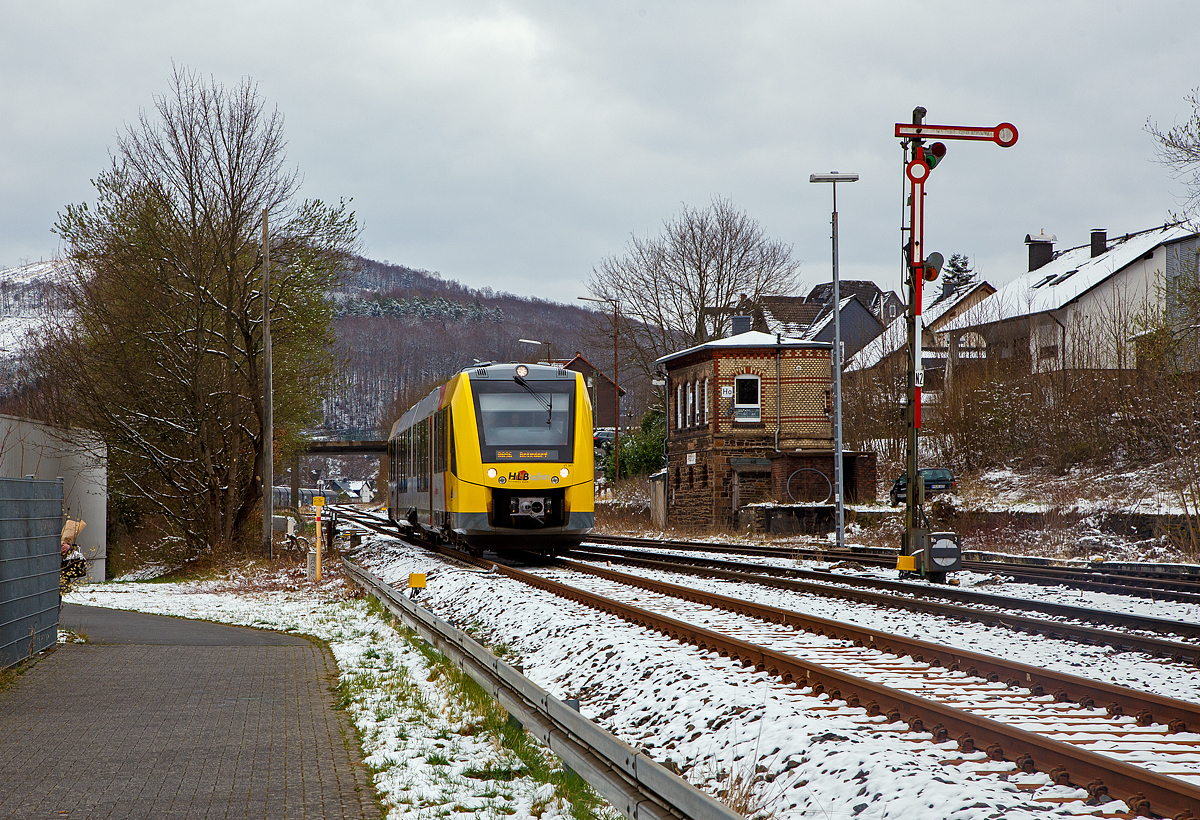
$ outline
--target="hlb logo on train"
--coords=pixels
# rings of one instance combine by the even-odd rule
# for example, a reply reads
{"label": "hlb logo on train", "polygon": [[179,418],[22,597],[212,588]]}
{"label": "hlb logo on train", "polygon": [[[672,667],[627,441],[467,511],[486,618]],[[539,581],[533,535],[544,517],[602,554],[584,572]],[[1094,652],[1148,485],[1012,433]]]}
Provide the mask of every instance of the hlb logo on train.
{"label": "hlb logo on train", "polygon": [[544,481],[548,480],[553,484],[557,484],[559,480],[558,476],[542,475],[531,475],[525,469],[518,472],[510,472],[507,477],[501,475],[498,479],[499,484],[503,484],[509,481]]}

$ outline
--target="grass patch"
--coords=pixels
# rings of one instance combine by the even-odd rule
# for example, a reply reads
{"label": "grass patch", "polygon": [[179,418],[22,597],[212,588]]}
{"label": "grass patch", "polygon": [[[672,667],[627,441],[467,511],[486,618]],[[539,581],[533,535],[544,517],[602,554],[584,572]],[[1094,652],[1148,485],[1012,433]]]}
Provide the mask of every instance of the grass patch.
{"label": "grass patch", "polygon": [[483,779],[487,775],[495,774],[498,780],[511,780],[521,776],[540,784],[553,784],[555,797],[567,801],[575,820],[591,820],[609,815],[605,802],[578,774],[562,765],[560,760],[549,752],[531,735],[527,732],[480,686],[433,647],[418,639],[409,629],[405,635],[424,656],[436,678],[454,701],[479,721],[483,733],[492,738],[503,748],[513,754],[523,764],[520,768],[489,769],[464,772],[464,776]]}
{"label": "grass patch", "polygon": [[[439,731],[435,738],[452,740],[455,734],[466,736],[483,735],[494,741],[514,764],[466,770],[455,777],[502,782],[528,778],[536,785],[553,784],[553,799],[563,799],[570,807],[571,816],[579,820],[593,820],[613,817],[613,812],[589,785],[530,735],[480,686],[399,619],[374,596],[367,596],[365,604],[370,613],[392,627],[424,658],[428,672],[428,681],[437,685],[445,695],[448,707],[440,717],[450,724],[453,731]],[[391,653],[369,650],[363,656],[379,662],[379,666],[388,671],[361,673],[339,684],[339,697],[346,703],[375,683],[399,702],[432,716],[432,710],[406,668],[394,666]],[[516,651],[508,644],[488,645],[481,623],[467,627],[467,632],[490,648],[493,653],[512,664],[517,657]],[[451,766],[450,754],[432,750],[425,758],[430,765]],[[516,813],[510,806],[488,806],[489,814],[505,816]],[[511,795],[489,786],[486,798],[512,799]],[[535,804],[533,813],[540,815],[541,811]]]}

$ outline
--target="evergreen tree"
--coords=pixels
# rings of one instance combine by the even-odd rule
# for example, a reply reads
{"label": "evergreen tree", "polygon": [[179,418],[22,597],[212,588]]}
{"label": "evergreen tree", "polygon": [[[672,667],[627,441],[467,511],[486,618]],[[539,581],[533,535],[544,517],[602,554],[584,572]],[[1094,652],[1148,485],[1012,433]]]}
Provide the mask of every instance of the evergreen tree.
{"label": "evergreen tree", "polygon": [[964,254],[954,253],[946,263],[942,271],[942,291],[937,301],[941,301],[965,290],[976,281],[977,273],[971,267],[969,258]]}

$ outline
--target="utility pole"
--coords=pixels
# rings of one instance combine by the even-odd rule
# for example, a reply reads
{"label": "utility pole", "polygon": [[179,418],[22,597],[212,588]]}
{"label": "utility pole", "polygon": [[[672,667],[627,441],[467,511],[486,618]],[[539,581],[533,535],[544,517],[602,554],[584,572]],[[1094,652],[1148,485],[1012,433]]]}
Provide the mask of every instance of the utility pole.
{"label": "utility pole", "polygon": [[262,478],[263,500],[263,556],[273,559],[273,407],[272,358],[270,328],[270,274],[268,210],[264,207],[262,217],[263,297],[264,398],[263,427],[263,455]]}
{"label": "utility pole", "polygon": [[619,300],[600,299],[589,297],[576,297],[580,300],[612,305],[613,309],[614,347],[613,383],[614,387],[614,454],[615,480],[619,478],[620,454],[620,423],[619,400],[620,391],[619,382],[619,365],[618,328],[620,308]]}

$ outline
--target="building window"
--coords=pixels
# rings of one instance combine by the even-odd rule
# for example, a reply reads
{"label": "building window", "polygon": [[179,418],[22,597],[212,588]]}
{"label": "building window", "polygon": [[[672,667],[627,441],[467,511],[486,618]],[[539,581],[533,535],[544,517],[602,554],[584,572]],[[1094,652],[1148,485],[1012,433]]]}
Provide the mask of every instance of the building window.
{"label": "building window", "polygon": [[1039,348],[1039,360],[1057,359],[1058,355],[1058,345],[1044,345]]}
{"label": "building window", "polygon": [[703,418],[703,423],[707,426],[709,422],[709,380],[707,376],[703,383],[704,387]]}
{"label": "building window", "polygon": [[734,422],[761,422],[760,383],[759,376],[745,375],[735,377],[734,392]]}
{"label": "building window", "polygon": [[685,417],[687,426],[690,427],[694,424],[693,384],[689,382],[686,387],[686,403],[687,401]]}
{"label": "building window", "polygon": [[682,429],[683,425],[683,417],[682,413],[683,405],[683,388],[682,384],[677,384],[676,411],[676,430]]}

